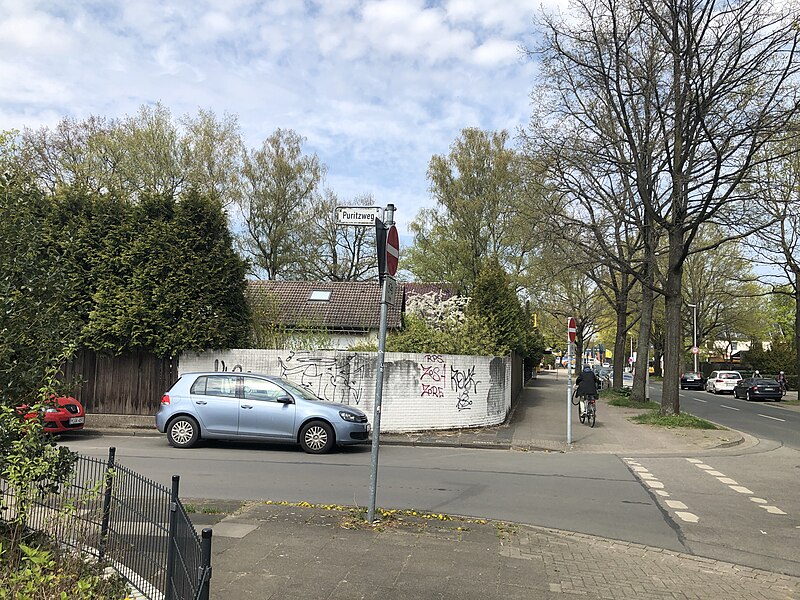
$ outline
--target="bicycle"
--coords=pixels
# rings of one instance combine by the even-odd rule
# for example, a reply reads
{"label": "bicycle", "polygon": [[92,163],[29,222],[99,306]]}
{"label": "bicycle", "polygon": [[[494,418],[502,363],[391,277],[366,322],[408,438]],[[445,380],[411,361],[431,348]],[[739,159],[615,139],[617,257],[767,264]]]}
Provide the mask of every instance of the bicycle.
{"label": "bicycle", "polygon": [[591,395],[583,396],[586,403],[586,410],[582,414],[580,407],[580,398],[573,393],[572,404],[578,406],[578,414],[580,422],[588,424],[593,428],[596,422],[596,402],[597,396]]}

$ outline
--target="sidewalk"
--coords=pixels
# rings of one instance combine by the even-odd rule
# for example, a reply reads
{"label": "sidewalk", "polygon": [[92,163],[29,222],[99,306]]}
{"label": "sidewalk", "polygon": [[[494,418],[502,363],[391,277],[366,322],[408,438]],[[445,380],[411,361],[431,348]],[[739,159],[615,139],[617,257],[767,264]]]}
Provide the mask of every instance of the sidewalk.
{"label": "sidewalk", "polygon": [[[677,598],[800,599],[800,579],[714,560],[615,540],[524,525],[432,515],[382,514],[379,525],[366,525],[363,514],[349,508],[248,503],[237,509],[225,506],[223,514],[207,514],[205,510],[191,516],[197,528],[214,527],[212,598],[287,600],[292,599],[431,599],[486,600],[594,598],[623,599]],[[558,382],[552,373],[541,376],[521,393],[508,424],[479,430],[381,435],[382,444],[478,447],[530,451],[670,454],[739,452],[758,443],[754,437],[734,431],[669,430],[630,423],[626,418],[639,411],[609,407],[601,400],[595,428],[580,424],[573,406],[573,444],[566,445],[566,399],[563,374]],[[193,501],[214,506],[214,501]]]}

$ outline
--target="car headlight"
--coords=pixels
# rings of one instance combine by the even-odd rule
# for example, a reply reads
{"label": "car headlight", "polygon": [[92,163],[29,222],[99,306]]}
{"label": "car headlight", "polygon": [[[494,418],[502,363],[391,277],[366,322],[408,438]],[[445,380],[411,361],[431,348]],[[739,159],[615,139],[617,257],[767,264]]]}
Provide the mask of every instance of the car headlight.
{"label": "car headlight", "polygon": [[340,410],[339,413],[340,416],[344,421],[356,423],[358,419],[357,415],[354,414],[350,412],[342,410]]}

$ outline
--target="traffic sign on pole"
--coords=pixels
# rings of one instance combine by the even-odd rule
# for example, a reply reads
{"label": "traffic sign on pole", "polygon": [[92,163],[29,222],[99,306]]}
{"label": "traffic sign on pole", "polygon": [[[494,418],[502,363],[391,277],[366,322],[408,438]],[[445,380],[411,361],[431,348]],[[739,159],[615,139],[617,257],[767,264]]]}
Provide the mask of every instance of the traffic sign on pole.
{"label": "traffic sign on pole", "polygon": [[570,317],[568,320],[568,337],[570,343],[574,343],[576,338],[576,321],[574,317]]}
{"label": "traffic sign on pole", "polygon": [[374,224],[374,219],[383,216],[383,209],[379,207],[354,207],[338,206],[335,211],[336,219],[336,224],[340,225],[361,226],[369,226]]}
{"label": "traffic sign on pole", "polygon": [[699,348],[695,346],[691,348],[691,352],[696,355],[697,354],[699,354]]}
{"label": "traffic sign on pole", "polygon": [[388,275],[393,276],[396,274],[399,260],[399,236],[396,228],[393,224],[388,230],[386,241],[386,271]]}

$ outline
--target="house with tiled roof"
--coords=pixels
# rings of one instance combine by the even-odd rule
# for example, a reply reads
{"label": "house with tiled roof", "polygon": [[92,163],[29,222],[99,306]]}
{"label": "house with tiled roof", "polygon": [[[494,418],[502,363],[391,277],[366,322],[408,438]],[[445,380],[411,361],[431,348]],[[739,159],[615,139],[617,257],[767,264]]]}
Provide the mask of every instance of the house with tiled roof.
{"label": "house with tiled roof", "polygon": [[[267,314],[279,325],[289,331],[324,330],[329,340],[330,349],[345,349],[357,343],[377,341],[380,327],[380,286],[377,281],[355,282],[326,282],[249,280],[247,294],[255,314]],[[407,297],[437,291],[447,298],[456,293],[450,286],[438,284],[398,282],[398,299],[393,306],[389,306],[387,326],[389,330],[402,328],[404,309]]]}

